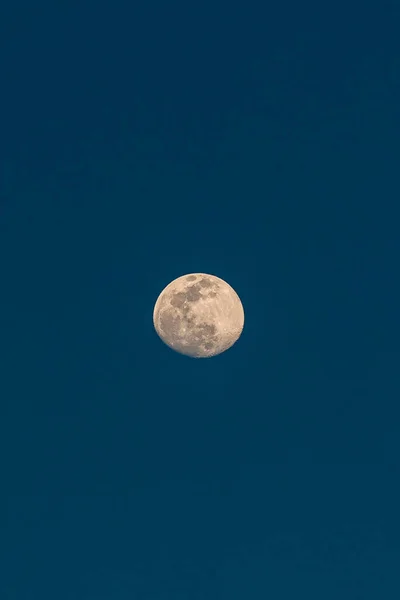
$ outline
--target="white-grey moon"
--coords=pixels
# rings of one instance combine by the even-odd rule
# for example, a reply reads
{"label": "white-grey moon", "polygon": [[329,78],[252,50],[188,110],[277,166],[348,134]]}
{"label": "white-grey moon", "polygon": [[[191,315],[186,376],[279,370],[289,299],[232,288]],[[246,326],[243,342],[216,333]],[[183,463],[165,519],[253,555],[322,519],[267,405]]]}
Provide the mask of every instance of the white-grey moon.
{"label": "white-grey moon", "polygon": [[201,273],[194,273],[179,277],[173,281],[162,291],[157,300],[154,308],[153,319],[155,329],[162,341],[175,351],[196,358],[203,358],[215,356],[225,351],[233,345],[241,335],[244,325],[244,311],[240,298],[231,286],[223,280],[213,275]]}

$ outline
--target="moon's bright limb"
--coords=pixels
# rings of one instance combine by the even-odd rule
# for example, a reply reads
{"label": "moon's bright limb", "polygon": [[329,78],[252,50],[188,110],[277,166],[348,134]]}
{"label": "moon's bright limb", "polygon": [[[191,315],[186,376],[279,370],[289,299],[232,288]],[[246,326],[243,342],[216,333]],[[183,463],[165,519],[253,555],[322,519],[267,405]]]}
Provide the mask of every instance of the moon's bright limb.
{"label": "moon's bright limb", "polygon": [[182,276],[171,282],[162,292],[158,298],[154,308],[153,319],[155,329],[162,341],[175,351],[192,357],[201,358],[214,356],[223,352],[229,348],[237,341],[241,334],[244,326],[244,311],[240,299],[231,286],[217,276],[200,273],[194,273]]}

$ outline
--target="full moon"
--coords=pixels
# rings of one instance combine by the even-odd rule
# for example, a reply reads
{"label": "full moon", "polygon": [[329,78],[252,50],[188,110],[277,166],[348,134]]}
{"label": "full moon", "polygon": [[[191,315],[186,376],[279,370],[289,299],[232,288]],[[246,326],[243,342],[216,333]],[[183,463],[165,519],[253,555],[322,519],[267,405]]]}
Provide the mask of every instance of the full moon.
{"label": "full moon", "polygon": [[244,326],[244,311],[240,298],[230,285],[216,276],[202,273],[194,273],[179,277],[173,281],[161,292],[154,307],[153,318],[154,327],[161,340],[171,348],[179,353],[196,358],[203,358],[215,356],[230,348],[239,338]]}

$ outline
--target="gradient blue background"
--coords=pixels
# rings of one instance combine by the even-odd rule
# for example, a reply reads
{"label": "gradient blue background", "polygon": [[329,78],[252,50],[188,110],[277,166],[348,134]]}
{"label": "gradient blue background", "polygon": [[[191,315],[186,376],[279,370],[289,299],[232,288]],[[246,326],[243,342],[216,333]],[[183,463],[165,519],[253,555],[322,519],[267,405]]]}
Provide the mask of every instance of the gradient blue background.
{"label": "gradient blue background", "polygon": [[[5,600],[294,600],[397,600],[400,596],[400,465],[399,302],[400,12],[398,2],[294,2],[265,3],[117,2],[10,3],[0,9],[1,104],[0,295],[1,492],[2,504],[0,597]],[[157,295],[173,278],[194,271],[209,272],[227,280],[242,297],[247,321],[241,341],[227,353],[209,360],[195,360],[173,353],[155,336],[151,315]]]}

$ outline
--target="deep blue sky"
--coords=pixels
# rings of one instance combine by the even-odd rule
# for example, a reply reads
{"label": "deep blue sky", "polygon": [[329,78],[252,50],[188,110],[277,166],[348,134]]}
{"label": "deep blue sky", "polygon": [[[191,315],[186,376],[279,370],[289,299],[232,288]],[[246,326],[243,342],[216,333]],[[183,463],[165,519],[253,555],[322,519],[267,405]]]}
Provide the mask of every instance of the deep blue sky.
{"label": "deep blue sky", "polygon": [[[400,464],[399,303],[400,11],[398,2],[279,2],[235,5],[230,2],[69,2],[10,3],[0,13],[1,109],[0,126],[0,365],[2,476],[0,597],[5,600],[353,600],[397,600],[400,596]],[[159,341],[152,327],[152,310],[158,294],[172,279],[192,271],[209,272],[229,281],[242,298],[247,319],[243,336],[233,349],[210,360],[194,360],[174,353]]]}

